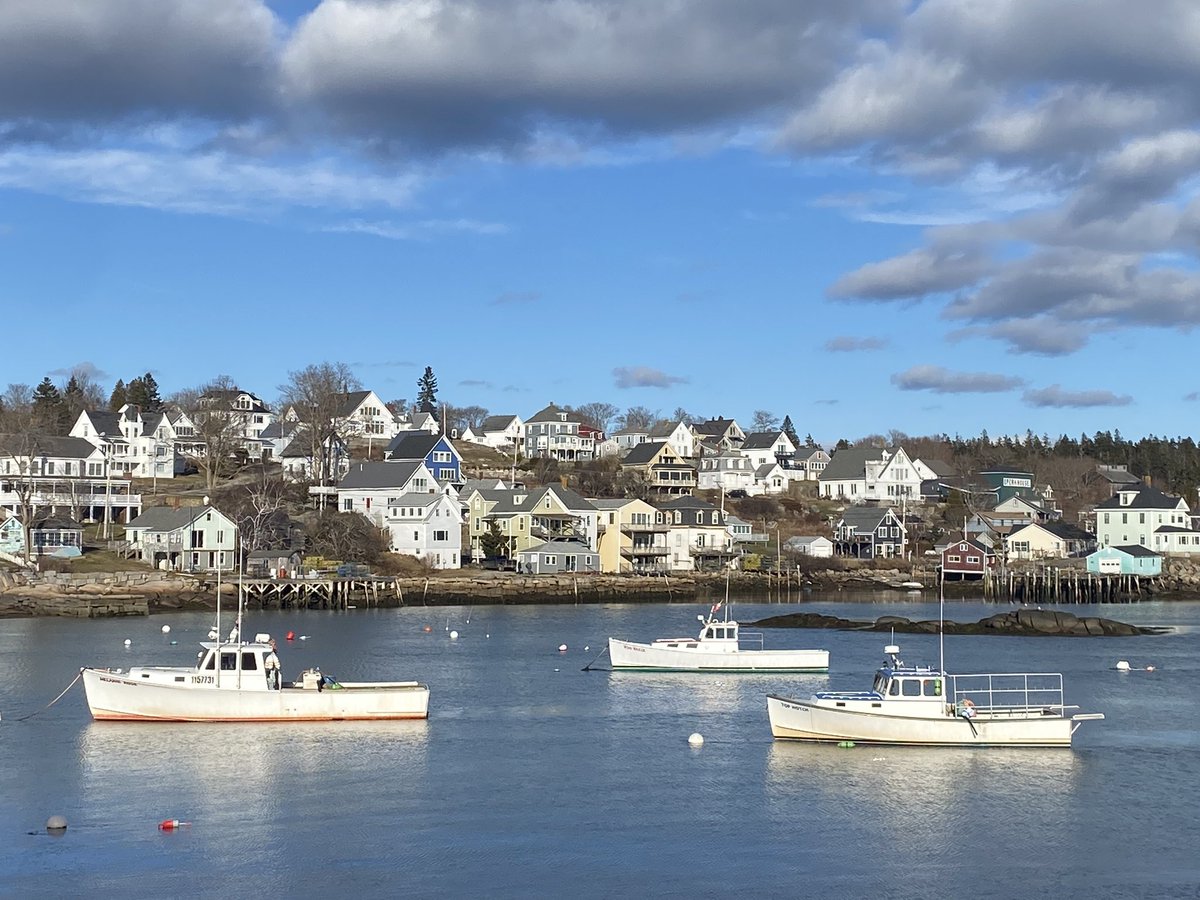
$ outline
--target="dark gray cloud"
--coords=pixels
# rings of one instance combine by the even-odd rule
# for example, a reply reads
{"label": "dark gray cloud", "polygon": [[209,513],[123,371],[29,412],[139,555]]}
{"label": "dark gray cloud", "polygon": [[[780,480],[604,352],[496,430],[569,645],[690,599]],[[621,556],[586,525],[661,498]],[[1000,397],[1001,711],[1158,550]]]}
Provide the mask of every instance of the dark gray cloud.
{"label": "dark gray cloud", "polygon": [[1090,331],[1076,323],[1064,323],[1044,316],[1031,319],[1015,319],[986,326],[962,329],[949,335],[954,340],[982,336],[1006,342],[1015,353],[1053,357],[1069,355],[1080,349],[1086,344]]}
{"label": "dark gray cloud", "polygon": [[936,365],[917,365],[903,372],[892,375],[891,382],[901,390],[910,391],[930,391],[943,394],[976,393],[997,393],[1009,391],[1022,386],[1024,382],[1022,378],[996,373],[955,372]]}
{"label": "dark gray cloud", "polygon": [[89,360],[84,360],[72,366],[50,370],[47,375],[68,378],[74,375],[85,376],[95,381],[100,382],[109,378],[109,374],[97,366]]}
{"label": "dark gray cloud", "polygon": [[1189,402],[1194,402],[1200,399],[1200,392],[1190,392],[1183,397],[1183,400]]}
{"label": "dark gray cloud", "polygon": [[276,20],[261,0],[113,0],[80,3],[76,0],[10,0],[0,4],[0,120],[95,125],[133,118],[154,123],[189,116],[221,120],[258,116],[273,107],[277,81]]}
{"label": "dark gray cloud", "polygon": [[321,111],[338,129],[367,138],[420,147],[475,146],[532,147],[546,131],[565,131],[590,140],[608,134],[662,134],[742,122],[814,94],[835,72],[841,56],[852,52],[862,27],[879,27],[895,20],[898,5],[888,0],[845,0],[834,5],[810,0],[749,0],[733,5],[723,0],[633,4],[619,0],[429,0],[423,3],[358,3],[347,0],[326,0],[300,24],[281,58],[289,97]]}
{"label": "dark gray cloud", "polygon": [[943,251],[931,247],[916,250],[878,262],[867,264],[839,278],[828,290],[830,296],[837,299],[886,300],[915,298],[953,291],[975,283],[989,271],[989,262],[978,253],[962,249]]}
{"label": "dark gray cloud", "polygon": [[880,350],[888,346],[887,339],[875,337],[837,336],[825,342],[824,349],[829,352],[859,352]]}
{"label": "dark gray cloud", "polygon": [[1023,396],[1024,402],[1031,406],[1042,408],[1084,408],[1125,406],[1132,403],[1132,397],[1125,395],[1119,395],[1107,390],[1095,390],[1073,391],[1064,390],[1060,385],[1056,384],[1045,388],[1027,391]]}
{"label": "dark gray cloud", "polygon": [[660,388],[667,388],[674,384],[687,383],[688,379],[684,377],[673,376],[654,368],[643,366],[634,366],[630,367],[618,367],[613,369],[614,383],[617,388],[622,389],[645,387]]}

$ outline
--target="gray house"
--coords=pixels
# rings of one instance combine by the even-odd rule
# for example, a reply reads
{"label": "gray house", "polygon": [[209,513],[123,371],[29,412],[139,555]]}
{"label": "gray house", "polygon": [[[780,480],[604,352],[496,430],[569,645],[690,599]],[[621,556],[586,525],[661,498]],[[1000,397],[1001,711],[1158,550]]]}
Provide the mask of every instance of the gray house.
{"label": "gray house", "polygon": [[581,542],[571,540],[565,541],[549,541],[517,553],[518,571],[530,574],[587,573],[598,573],[600,569],[600,560],[598,552],[591,550]]}

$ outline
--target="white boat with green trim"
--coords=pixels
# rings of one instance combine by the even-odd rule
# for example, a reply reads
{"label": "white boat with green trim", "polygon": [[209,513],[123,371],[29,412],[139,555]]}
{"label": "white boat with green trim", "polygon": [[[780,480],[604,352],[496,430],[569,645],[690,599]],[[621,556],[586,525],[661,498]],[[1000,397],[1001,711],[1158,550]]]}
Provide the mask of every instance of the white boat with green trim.
{"label": "white boat with green trim", "polygon": [[885,646],[886,660],[877,672],[871,690],[859,692],[819,692],[804,700],[770,695],[767,700],[770,724],[774,738],[827,743],[856,743],[950,747],[959,746],[1070,747],[1073,735],[1083,721],[1104,719],[1103,713],[1074,713],[1078,707],[1064,705],[1061,673],[1010,673],[951,675],[932,667],[906,666],[899,658],[899,646]]}
{"label": "white boat with green trim", "polygon": [[613,670],[733,672],[819,673],[828,672],[829,652],[822,649],[764,650],[762,633],[740,633],[740,624],[727,618],[723,620],[715,619],[716,605],[707,618],[703,615],[696,616],[702,624],[698,637],[662,638],[647,644],[610,637],[608,649]]}

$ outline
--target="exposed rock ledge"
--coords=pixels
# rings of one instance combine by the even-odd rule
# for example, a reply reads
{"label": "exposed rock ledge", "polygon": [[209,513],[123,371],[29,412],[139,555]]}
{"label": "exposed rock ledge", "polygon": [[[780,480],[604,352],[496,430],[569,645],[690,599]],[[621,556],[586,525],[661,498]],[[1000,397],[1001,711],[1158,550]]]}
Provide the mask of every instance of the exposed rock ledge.
{"label": "exposed rock ledge", "polygon": [[[963,623],[945,620],[942,628],[945,634],[1041,636],[1129,636],[1167,633],[1171,628],[1138,626],[1100,617],[1079,617],[1065,612],[1035,609],[1020,609],[990,616],[973,623]],[[873,621],[860,621],[813,613],[793,613],[762,619],[745,625],[764,628],[827,628],[883,632],[920,633],[936,634],[940,628],[937,620],[913,621],[899,616],[883,616]]]}

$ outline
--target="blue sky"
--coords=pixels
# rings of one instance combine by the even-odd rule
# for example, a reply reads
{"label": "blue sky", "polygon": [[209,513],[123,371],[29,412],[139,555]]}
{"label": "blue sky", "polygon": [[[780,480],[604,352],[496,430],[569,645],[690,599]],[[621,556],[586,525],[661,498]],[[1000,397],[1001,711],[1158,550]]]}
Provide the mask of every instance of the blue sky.
{"label": "blue sky", "polygon": [[14,0],[0,7],[0,297],[8,328],[0,382],[36,382],[84,365],[105,385],[152,370],[165,394],[226,374],[269,401],[291,371],[317,361],[345,362],[384,399],[413,398],[423,366],[435,368],[442,401],[528,415],[545,405],[599,402],[746,420],[765,408],[825,441],[897,430],[909,433],[1188,433],[1198,389],[1189,351],[1200,311],[1198,172],[1200,168],[1200,13],[1191,3],[846,0],[837,4],[783,0],[333,0],[318,2],[243,0]]}

